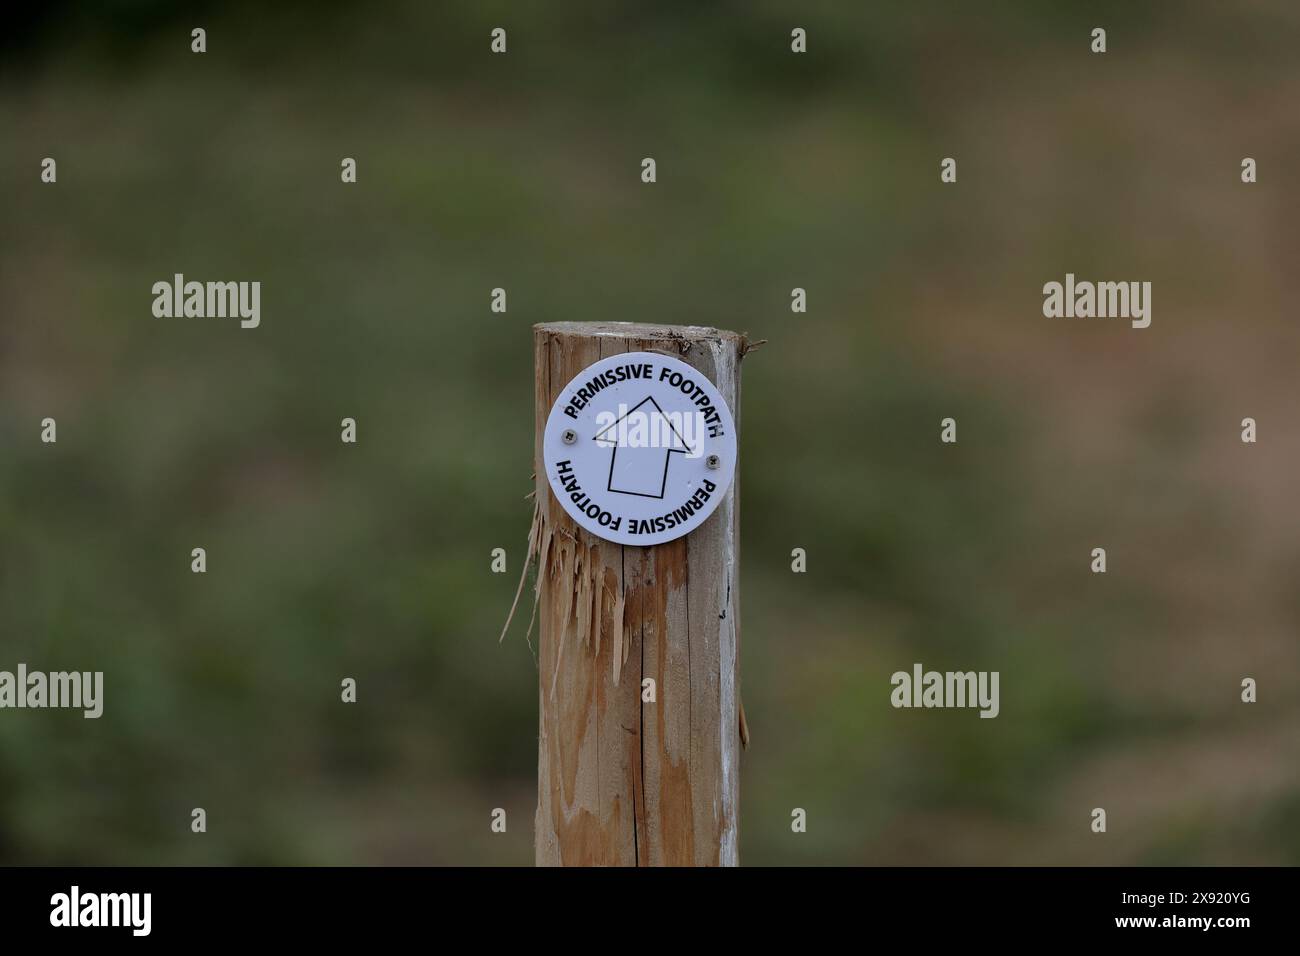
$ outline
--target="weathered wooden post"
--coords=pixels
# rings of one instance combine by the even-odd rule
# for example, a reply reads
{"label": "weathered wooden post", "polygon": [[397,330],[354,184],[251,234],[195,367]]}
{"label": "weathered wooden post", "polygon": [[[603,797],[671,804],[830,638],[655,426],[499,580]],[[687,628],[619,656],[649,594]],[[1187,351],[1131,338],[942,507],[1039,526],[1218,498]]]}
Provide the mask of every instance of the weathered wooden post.
{"label": "weathered wooden post", "polygon": [[[749,346],[744,336],[713,328],[615,323],[547,323],[535,326],[537,516],[530,544],[538,562],[540,704],[536,862],[540,865],[737,865],[739,753],[743,733],[739,688],[738,490],[735,479],[741,359]],[[608,429],[639,409],[660,432],[661,443],[649,449]],[[695,418],[673,418],[681,408],[700,413]]]}

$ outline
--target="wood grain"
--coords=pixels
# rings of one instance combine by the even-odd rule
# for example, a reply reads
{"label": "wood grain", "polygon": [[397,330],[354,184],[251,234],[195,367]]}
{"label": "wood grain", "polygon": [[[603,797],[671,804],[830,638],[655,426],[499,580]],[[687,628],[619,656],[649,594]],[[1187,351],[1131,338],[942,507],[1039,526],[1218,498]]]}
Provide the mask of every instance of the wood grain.
{"label": "wood grain", "polygon": [[[742,335],[710,328],[623,323],[552,323],[535,326],[536,440],[534,456],[539,517],[539,750],[536,855],[537,865],[737,865],[739,782],[738,472],[714,513],[693,533],[664,544],[648,547],[623,546],[599,539],[576,525],[551,494],[541,459],[541,438],[554,399],[572,377],[600,358],[635,350],[665,351],[701,371],[719,389],[739,427],[739,365],[748,344]],[[642,679],[654,678],[657,701],[642,703]]]}

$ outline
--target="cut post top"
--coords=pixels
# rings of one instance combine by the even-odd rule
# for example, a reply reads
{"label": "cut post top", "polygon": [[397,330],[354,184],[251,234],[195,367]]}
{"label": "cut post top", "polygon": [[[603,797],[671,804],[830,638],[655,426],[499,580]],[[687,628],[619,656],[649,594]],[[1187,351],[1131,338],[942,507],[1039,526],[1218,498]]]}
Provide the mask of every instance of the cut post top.
{"label": "cut post top", "polygon": [[535,335],[580,336],[642,340],[660,340],[667,343],[687,343],[731,341],[742,343],[748,341],[744,334],[712,327],[616,321],[582,322],[562,321],[536,324],[532,327]]}

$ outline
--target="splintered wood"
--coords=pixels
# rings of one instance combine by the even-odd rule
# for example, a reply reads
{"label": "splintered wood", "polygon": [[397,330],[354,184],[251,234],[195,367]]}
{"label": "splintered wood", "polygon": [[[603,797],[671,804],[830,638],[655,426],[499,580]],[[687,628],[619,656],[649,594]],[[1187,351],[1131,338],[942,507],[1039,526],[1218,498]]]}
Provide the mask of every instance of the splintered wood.
{"label": "splintered wood", "polygon": [[553,497],[542,465],[541,445],[547,417],[560,390],[583,369],[604,357],[637,350],[666,352],[694,367],[717,386],[739,424],[739,363],[748,345],[743,336],[714,329],[621,323],[555,323],[535,326],[536,448],[536,511],[529,547],[537,562],[537,613],[539,624],[539,768],[535,858],[539,865],[736,865],[741,724],[738,661],[738,476],[713,514],[691,534],[651,547],[622,546],[596,537],[577,525]]}

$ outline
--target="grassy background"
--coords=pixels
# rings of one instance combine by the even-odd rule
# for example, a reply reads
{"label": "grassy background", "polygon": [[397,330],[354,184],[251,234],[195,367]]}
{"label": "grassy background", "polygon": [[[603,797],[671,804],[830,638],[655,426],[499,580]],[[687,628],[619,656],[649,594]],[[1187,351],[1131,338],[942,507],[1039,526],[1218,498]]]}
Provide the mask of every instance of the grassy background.
{"label": "grassy background", "polygon": [[[0,51],[0,665],[105,671],[105,714],[0,711],[0,863],[529,863],[535,794],[536,666],[519,633],[495,643],[524,552],[532,442],[531,323],[619,319],[729,326],[771,341],[745,363],[742,686],[753,740],[742,770],[741,855],[745,863],[1300,863],[1300,544],[1294,279],[1300,12],[1291,3],[1049,4],[611,3],[288,4],[210,3],[182,14],[165,2],[46,3],[16,12]],[[1001,671],[1002,715],[891,709],[889,675],[912,665]],[[1041,285],[1069,271],[1088,279],[1153,281],[1153,325],[1043,318]],[[173,275],[262,281],[262,325],[152,317],[150,285]],[[509,54],[489,55],[489,30],[508,28]],[[1260,680],[1260,703],[1239,703],[1241,677]],[[338,703],[341,677],[358,679],[359,703]],[[791,27],[808,29],[810,53],[789,53]],[[937,441],[942,417],[958,419],[958,445]],[[1239,182],[1241,157],[1259,160],[1260,183]],[[1245,415],[1260,421],[1260,444],[1238,441]],[[341,157],[358,159],[359,183],[339,183]],[[509,574],[488,572],[493,547],[508,548]],[[189,53],[191,27],[208,29],[208,54]],[[659,183],[639,183],[641,157],[657,158]],[[358,419],[358,445],[339,443],[342,417]],[[1108,808],[1110,833],[1089,833],[1094,806]],[[809,313],[788,311],[793,286],[808,288]],[[938,182],[943,156],[958,158],[958,183]],[[1087,572],[1096,546],[1108,548],[1109,574]],[[1087,49],[1095,25],[1110,33],[1105,57]],[[38,181],[44,156],[58,159],[58,185]],[[488,832],[492,807],[508,809],[508,833]],[[494,286],[508,288],[509,313],[488,311]],[[808,574],[790,573],[791,548],[808,549]],[[58,419],[58,444],[38,441],[43,417]],[[789,832],[794,806],[809,810],[808,833]],[[189,832],[194,806],[208,810],[209,833]],[[208,549],[208,574],[188,570],[195,546]]]}

